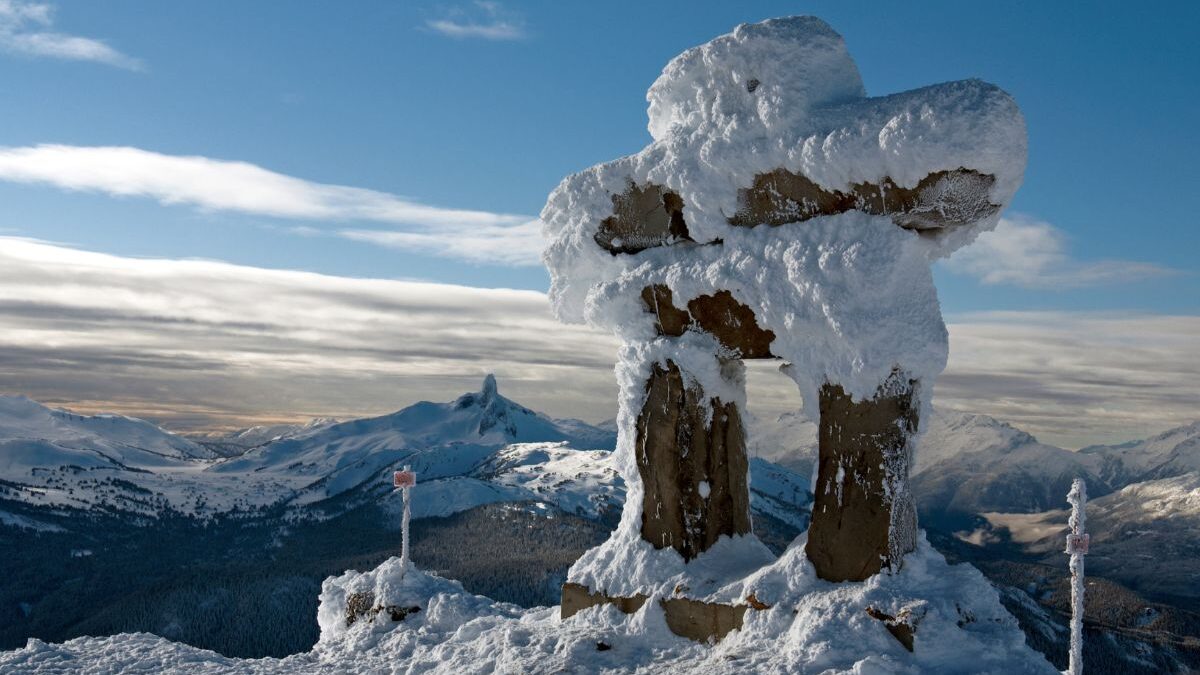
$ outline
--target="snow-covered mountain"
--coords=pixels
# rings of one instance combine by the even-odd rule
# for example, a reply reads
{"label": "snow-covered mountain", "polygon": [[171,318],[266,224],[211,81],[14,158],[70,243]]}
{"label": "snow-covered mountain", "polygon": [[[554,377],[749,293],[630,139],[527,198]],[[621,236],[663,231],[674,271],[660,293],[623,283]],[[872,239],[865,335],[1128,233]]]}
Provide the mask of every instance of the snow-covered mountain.
{"label": "snow-covered mountain", "polygon": [[250,450],[243,455],[215,465],[209,471],[222,475],[243,474],[270,476],[291,483],[295,494],[287,498],[293,504],[308,504],[336,496],[367,483],[386,485],[390,479],[390,471],[406,464],[418,473],[422,481],[468,476],[501,449],[515,443],[561,443],[578,450],[611,450],[615,445],[615,434],[576,420],[560,420],[532,411],[500,395],[494,375],[487,375],[480,391],[466,394],[449,403],[420,402],[395,413],[373,418],[359,419],[321,427]]}
{"label": "snow-covered mountain", "polygon": [[[274,439],[227,459],[198,443],[164,431],[147,421],[112,415],[83,416],[45,407],[25,397],[0,397],[0,497],[37,505],[108,509],[152,516],[165,510],[201,516],[281,504],[298,513],[343,495],[349,504],[374,501],[391,506],[390,471],[408,464],[420,474],[421,515],[444,515],[485,503],[539,498],[566,511],[595,517],[623,498],[623,487],[606,461],[617,435],[611,425],[595,426],[576,420],[555,419],[531,410],[501,395],[494,376],[487,376],[480,390],[446,403],[420,402],[390,415],[339,422],[321,420],[301,426],[250,429],[239,435],[248,442],[271,433]],[[1037,513],[1059,508],[1072,478],[1085,476],[1093,499],[1138,482],[1200,471],[1200,423],[1181,427],[1140,442],[1070,451],[1044,444],[1027,433],[987,416],[937,410],[930,418],[916,456],[912,478],[923,516],[930,524],[988,513]],[[757,508],[795,523],[807,497],[807,483],[816,449],[815,426],[794,414],[750,425],[753,482]]]}
{"label": "snow-covered mountain", "polygon": [[1108,446],[1090,446],[1079,450],[1081,454],[1100,458],[1100,477],[1114,485],[1126,485],[1137,482],[1178,476],[1191,472],[1200,471],[1200,421],[1173,429],[1146,440]]}
{"label": "snow-covered mountain", "polygon": [[[1146,594],[1200,597],[1200,590],[1195,581],[1200,572],[1196,564],[1200,557],[1200,471],[1167,478],[1134,483],[1105,496],[1089,501],[1087,508],[1087,529],[1090,533],[1092,553],[1088,558],[1088,572],[1118,580]],[[1052,563],[1060,560],[1069,512],[1065,508],[1036,513],[988,513],[984,516],[994,531],[1002,531],[1026,552],[1040,556]]]}
{"label": "snow-covered mountain", "polygon": [[[610,528],[625,498],[625,485],[608,460],[616,437],[612,425],[595,426],[538,414],[500,395],[493,377],[479,390],[447,403],[419,403],[391,415],[289,430],[235,458],[210,457],[202,446],[137,420],[107,416],[85,417],[48,409],[24,398],[3,399],[0,432],[0,536],[32,537],[50,547],[36,559],[55,560],[54,536],[71,538],[59,555],[109,561],[125,549],[111,538],[142,528],[148,541],[194,525],[188,540],[203,536],[186,558],[190,566],[202,554],[221,569],[225,547],[243,541],[240,556],[263,556],[255,570],[293,569],[275,560],[275,549],[305,551],[293,559],[343,569],[346,552],[385,546],[394,538],[402,502],[390,485],[391,470],[409,464],[419,475],[412,502],[417,523],[439,523],[418,539],[425,554],[468,536],[491,552],[498,569],[479,565],[480,557],[456,553],[437,564],[492,589],[489,579],[514,579],[528,562],[499,553],[516,531],[528,531],[536,559],[562,554],[562,560],[525,576],[551,591],[523,590],[517,596],[552,603],[561,568]],[[1056,485],[1081,472],[1094,483],[1091,524],[1095,545],[1105,553],[1090,557],[1088,569],[1142,588],[1175,594],[1192,581],[1200,536],[1200,473],[1137,483],[1103,497],[1103,468],[1119,456],[1129,475],[1189,466],[1191,426],[1140,443],[1075,453],[1044,444],[1012,426],[984,416],[940,412],[931,417],[914,468],[915,490],[924,508],[961,509],[983,523],[980,508],[1004,507],[985,511],[992,536],[1004,528],[1030,556],[1058,566],[1063,513],[1014,513],[1059,506],[1064,492]],[[806,526],[811,498],[807,473],[815,453],[815,426],[794,416],[751,426],[751,492],[756,532],[781,550]],[[15,589],[42,622],[63,614],[55,605],[57,583],[51,580],[35,594]],[[151,624],[122,623],[122,630],[164,630],[173,624],[164,616]],[[104,534],[90,532],[95,513],[111,514]],[[165,513],[199,517],[155,525]],[[556,550],[551,539],[574,536],[577,542]],[[116,611],[123,617],[143,616],[134,604]],[[945,524],[925,512],[922,523],[935,529]],[[244,583],[218,575],[215,586]],[[793,471],[767,459],[784,460],[801,471]],[[1157,459],[1134,463],[1143,451]],[[203,635],[197,627],[181,635]],[[260,591],[278,597],[274,586]]]}
{"label": "snow-covered mountain", "polygon": [[[87,416],[50,408],[23,396],[0,396],[0,441],[40,442],[47,447],[47,452],[75,452],[75,458],[90,455],[96,459],[86,460],[88,464],[154,465],[165,461],[199,459],[213,459],[213,455],[201,446],[189,440],[165,431],[153,424],[139,419],[117,415],[101,415]],[[11,453],[0,453],[0,463]]]}
{"label": "snow-covered mountain", "polygon": [[[204,517],[240,510],[283,507],[292,519],[327,518],[369,502],[390,510],[399,510],[400,498],[391,491],[391,471],[408,465],[419,474],[419,482],[413,493],[414,517],[446,516],[490,503],[534,501],[591,519],[615,517],[624,498],[625,485],[608,460],[617,436],[612,429],[548,417],[501,396],[494,376],[487,376],[479,392],[468,393],[449,403],[420,402],[390,415],[298,428],[233,458],[215,458],[200,445],[161,430],[145,421],[107,416],[87,418],[48,409],[25,398],[4,399],[5,416],[0,417],[0,498],[37,507],[66,507],[155,516],[169,512]],[[754,508],[795,528],[805,526],[810,498],[807,478],[757,458],[752,464]],[[6,523],[38,524],[37,518],[9,513]]]}
{"label": "snow-covered mountain", "polygon": [[1109,492],[1114,488],[1100,476],[1100,459],[1042,443],[1030,434],[987,416],[938,410],[932,417],[918,447],[912,481],[922,516],[927,519],[955,519],[985,512],[1035,512],[1061,507],[1073,479],[1085,477],[1092,493],[1098,496]]}
{"label": "snow-covered mountain", "polygon": [[187,434],[190,438],[207,446],[214,445],[230,445],[245,450],[263,445],[274,441],[297,436],[338,423],[340,420],[328,417],[320,417],[301,424],[289,424],[257,425],[240,429],[230,432],[210,432]]}

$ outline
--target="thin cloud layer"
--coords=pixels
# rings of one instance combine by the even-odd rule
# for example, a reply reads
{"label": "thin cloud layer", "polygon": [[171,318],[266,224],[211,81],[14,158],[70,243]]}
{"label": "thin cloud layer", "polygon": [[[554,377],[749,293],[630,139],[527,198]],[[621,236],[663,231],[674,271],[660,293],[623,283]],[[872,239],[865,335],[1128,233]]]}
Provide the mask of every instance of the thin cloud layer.
{"label": "thin cloud layer", "polygon": [[[445,400],[478,387],[484,373],[495,371],[506,394],[543,411],[597,421],[615,415],[614,339],[591,330],[554,321],[544,293],[413,282],[359,279],[195,261],[134,259],[88,252],[25,239],[0,239],[0,393],[21,393],[69,407],[147,415],[186,427],[224,426],[330,415],[343,417],[388,412],[419,399]],[[1051,442],[1072,446],[1129,439],[1195,420],[1200,401],[1199,317],[1045,312],[969,314],[951,321],[951,363],[935,388],[937,406],[985,413],[1015,423]],[[771,365],[758,363],[751,378],[750,407],[759,414],[777,414],[796,404],[795,388],[778,373],[762,375]]]}
{"label": "thin cloud layer", "polygon": [[523,23],[520,19],[497,2],[478,0],[470,6],[461,6],[453,8],[445,18],[426,21],[426,27],[443,35],[454,38],[474,38],[498,41],[507,41],[524,39],[526,35]]}
{"label": "thin cloud layer", "polygon": [[318,183],[275,172],[247,162],[220,160],[205,157],[167,155],[130,147],[87,147],[60,145],[40,145],[28,147],[0,147],[0,180],[19,183],[51,185],[66,190],[101,193],[117,197],[145,197],[167,205],[187,205],[206,210],[234,212],[287,219],[347,221],[370,221],[409,228],[403,231],[350,228],[327,232],[313,228],[303,228],[306,235],[321,233],[397,248],[401,248],[472,261],[509,265],[539,265],[542,246],[539,223],[530,216],[428,206],[384,192],[354,187]]}
{"label": "thin cloud layer", "polygon": [[1200,419],[1200,340],[1200,317],[1128,312],[1044,312],[983,312],[950,317],[951,365],[936,384],[938,406],[988,414],[1016,423],[1046,441],[1074,448],[1107,439],[1130,440]]}
{"label": "thin cloud layer", "polygon": [[54,7],[47,3],[28,2],[24,0],[0,0],[0,51],[32,57],[94,62],[131,70],[143,70],[144,66],[140,60],[124,54],[100,40],[55,32],[53,31]]}
{"label": "thin cloud layer", "polygon": [[943,263],[950,271],[974,276],[986,285],[1011,285],[1033,289],[1056,288],[1074,288],[1140,280],[1174,274],[1175,270],[1152,263],[1120,260],[1106,260],[1083,262],[1072,259],[1067,252],[1067,240],[1063,232],[1050,224],[1020,214],[1002,219],[994,231],[984,233],[971,245],[957,252]]}
{"label": "thin cloud layer", "polygon": [[541,220],[531,220],[520,225],[505,227],[491,225],[439,228],[438,232],[403,232],[391,230],[339,230],[338,235],[350,239],[402,250],[424,252],[440,257],[453,258],[475,263],[515,266],[537,266],[542,264],[540,256],[545,244],[541,233],[542,225]]}
{"label": "thin cloud layer", "polygon": [[325,415],[345,416],[392,410],[419,397],[437,400],[477,388],[487,372],[496,372],[506,390],[530,403],[565,413],[604,417],[616,396],[611,370],[616,343],[585,328],[561,325],[552,317],[544,294],[530,291],[472,288],[443,284],[336,277],[303,272],[271,270],[204,261],[135,259],[88,252],[22,239],[0,239],[0,388],[53,401],[100,401],[124,411],[181,407],[192,424],[235,423],[240,420]]}

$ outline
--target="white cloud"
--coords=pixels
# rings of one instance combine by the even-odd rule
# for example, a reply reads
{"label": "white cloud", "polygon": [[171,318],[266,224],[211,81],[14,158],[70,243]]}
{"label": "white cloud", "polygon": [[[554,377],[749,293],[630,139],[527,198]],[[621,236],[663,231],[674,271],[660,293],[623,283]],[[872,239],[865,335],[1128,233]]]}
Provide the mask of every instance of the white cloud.
{"label": "white cloud", "polygon": [[488,263],[518,266],[536,266],[541,264],[540,254],[544,246],[541,230],[541,220],[532,220],[520,225],[508,227],[488,226],[440,228],[437,233],[372,230],[340,230],[339,235],[346,238],[404,250],[424,251],[437,256],[455,258],[477,263]]}
{"label": "white cloud", "polygon": [[557,413],[601,418],[611,414],[616,387],[611,368],[616,346],[614,340],[582,327],[561,325],[551,315],[546,295],[532,291],[475,288],[424,282],[345,278],[297,271],[270,270],[208,261],[138,259],[88,252],[31,240],[0,237],[0,389],[61,402],[91,402],[128,411],[180,410],[204,423],[325,414],[343,416],[390,411],[420,398],[447,399],[478,387],[483,375],[494,370],[511,396]]}
{"label": "white cloud", "polygon": [[427,28],[444,35],[455,38],[477,38],[500,41],[507,40],[520,40],[527,36],[522,22],[499,3],[481,0],[473,3],[473,7],[455,7],[447,18],[426,21]]}
{"label": "white cloud", "polygon": [[1089,262],[1074,261],[1067,253],[1067,239],[1063,232],[1051,224],[1021,215],[1001,219],[995,230],[983,234],[971,245],[955,253],[943,263],[948,270],[976,277],[988,285],[1013,285],[1029,288],[1073,288],[1136,280],[1175,274],[1175,270],[1152,263],[1120,260],[1104,260]]}
{"label": "white cloud", "polygon": [[[120,197],[147,197],[168,205],[181,204],[212,210],[239,212],[280,218],[347,221],[370,221],[410,227],[405,231],[345,229],[340,236],[398,248],[405,248],[473,261],[515,265],[538,265],[542,244],[538,222],[529,216],[429,206],[376,190],[318,183],[278,173],[247,162],[219,160],[198,156],[166,155],[131,147],[86,147],[59,145],[40,145],[28,147],[0,147],[0,180],[32,184],[47,184],[69,190],[97,192]],[[310,236],[318,232],[314,227],[299,231]]]}
{"label": "white cloud", "polygon": [[1072,448],[1105,440],[1129,440],[1200,419],[1200,340],[1200,316],[1123,312],[1042,312],[982,312],[949,317],[951,360],[946,372],[938,381],[934,399],[943,407],[986,413],[1013,422],[1049,442]]}
{"label": "white cloud", "polygon": [[38,57],[95,62],[132,70],[142,70],[144,66],[141,61],[124,54],[100,40],[61,33],[53,31],[54,8],[50,4],[17,0],[0,0],[0,50],[32,57]]}
{"label": "white cloud", "polygon": [[[21,392],[62,405],[153,415],[182,424],[209,425],[325,415],[350,416],[391,411],[418,398],[444,400],[476,387],[484,372],[496,371],[507,394],[538,409],[597,421],[615,414],[614,339],[584,327],[561,325],[552,318],[544,293],[403,281],[359,279],[186,260],[146,260],[93,253],[25,239],[0,237],[0,392]],[[1070,446],[1129,439],[1195,420],[1200,404],[1200,317],[1066,312],[977,313],[950,318],[951,362],[935,385],[936,406],[985,413],[1014,423],[1051,442]],[[772,364],[758,364],[751,379],[750,408],[771,415],[797,404],[794,386],[778,374],[761,375]]]}

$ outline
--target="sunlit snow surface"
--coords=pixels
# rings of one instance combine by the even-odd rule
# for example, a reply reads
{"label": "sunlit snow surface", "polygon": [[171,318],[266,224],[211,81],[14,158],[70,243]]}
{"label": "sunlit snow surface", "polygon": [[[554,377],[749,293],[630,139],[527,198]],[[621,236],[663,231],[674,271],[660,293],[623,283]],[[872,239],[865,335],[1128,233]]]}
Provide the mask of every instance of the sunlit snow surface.
{"label": "sunlit snow surface", "polygon": [[[1055,673],[1053,666],[1026,645],[1014,619],[1001,607],[996,592],[975,568],[965,565],[951,566],[923,540],[899,575],[879,575],[864,583],[834,584],[816,579],[803,554],[801,538],[776,562],[715,595],[739,596],[751,591],[772,609],[748,612],[745,627],[710,647],[670,634],[657,602],[647,602],[639,613],[629,617],[610,607],[592,608],[561,622],[557,607],[526,610],[465,592],[458,583],[411,569],[402,577],[398,558],[366,574],[351,573],[325,581],[320,606],[321,639],[312,652],[281,659],[232,659],[146,634],[129,634],[103,638],[79,638],[57,646],[32,639],[25,648],[0,654],[0,671],[38,673],[557,673],[627,672],[762,673]],[[420,606],[422,611],[397,624],[381,614],[372,624],[364,619],[347,628],[344,614],[346,594],[370,590],[381,605]],[[864,609],[869,606],[894,614],[906,607],[924,615],[918,627],[914,653],[909,653]],[[598,641],[612,647],[599,652]]]}

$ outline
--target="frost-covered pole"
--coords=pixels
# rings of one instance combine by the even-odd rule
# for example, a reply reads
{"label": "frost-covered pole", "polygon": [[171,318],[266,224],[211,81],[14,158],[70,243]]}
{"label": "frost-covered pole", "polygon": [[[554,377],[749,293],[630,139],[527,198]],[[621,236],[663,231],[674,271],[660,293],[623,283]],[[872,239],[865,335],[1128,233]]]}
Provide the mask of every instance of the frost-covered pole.
{"label": "frost-covered pole", "polygon": [[1072,508],[1067,539],[1066,551],[1070,556],[1072,616],[1071,625],[1071,636],[1068,671],[1069,675],[1081,675],[1083,666],[1082,661],[1082,634],[1084,611],[1084,556],[1088,551],[1090,537],[1085,531],[1085,510],[1087,498],[1086,485],[1082,479],[1075,479],[1067,498]]}
{"label": "frost-covered pole", "polygon": [[403,501],[402,524],[402,550],[401,555],[402,569],[407,570],[410,558],[409,533],[410,511],[410,490],[415,484],[415,473],[411,471],[410,466],[406,465],[403,470],[394,473],[394,487],[402,490]]}

